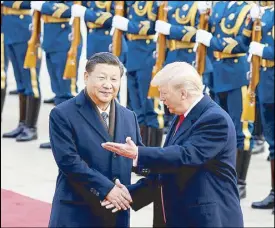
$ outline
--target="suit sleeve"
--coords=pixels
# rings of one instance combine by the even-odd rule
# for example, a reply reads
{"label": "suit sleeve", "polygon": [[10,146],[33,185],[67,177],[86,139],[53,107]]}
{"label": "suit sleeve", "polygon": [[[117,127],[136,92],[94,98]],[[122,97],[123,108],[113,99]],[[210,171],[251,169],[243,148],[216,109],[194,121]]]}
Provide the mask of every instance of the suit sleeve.
{"label": "suit sleeve", "polygon": [[158,181],[157,176],[159,175],[151,174],[148,177],[140,179],[139,181],[134,184],[127,186],[133,200],[133,202],[131,205],[132,209],[136,211],[148,205],[154,201],[154,199],[157,189],[157,185]]}
{"label": "suit sleeve", "polygon": [[138,150],[139,151],[138,158],[138,166],[143,166],[148,168],[154,173],[161,173],[166,172],[167,169],[172,171],[176,171],[179,168],[183,166],[198,166],[203,164],[212,159],[221,152],[224,148],[227,142],[228,138],[228,125],[226,119],[222,115],[214,114],[210,115],[212,116],[205,117],[203,121],[199,124],[195,128],[192,135],[185,141],[180,145],[174,145],[163,148],[153,147],[139,147]]}
{"label": "suit sleeve", "polygon": [[49,15],[53,17],[60,18],[70,18],[71,16],[71,7],[73,3],[72,1],[67,1],[63,3],[57,3],[53,4],[50,2],[45,2],[42,6],[41,13],[47,15]]}
{"label": "suit sleeve", "polygon": [[63,172],[68,179],[70,181],[83,186],[88,190],[92,188],[96,189],[99,193],[100,200],[103,200],[109,192],[114,186],[113,182],[96,170],[88,166],[86,162],[79,156],[75,143],[73,139],[73,130],[69,122],[63,114],[56,108],[51,111],[50,116],[50,139],[52,147],[53,154],[56,162],[61,172]]}

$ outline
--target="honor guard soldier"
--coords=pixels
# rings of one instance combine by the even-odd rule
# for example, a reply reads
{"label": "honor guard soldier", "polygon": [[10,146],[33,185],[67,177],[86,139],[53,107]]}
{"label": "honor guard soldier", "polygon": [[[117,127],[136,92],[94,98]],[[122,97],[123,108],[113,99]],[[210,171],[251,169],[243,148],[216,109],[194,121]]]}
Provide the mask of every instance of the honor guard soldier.
{"label": "honor guard soldier", "polygon": [[[196,41],[202,43],[212,51],[215,59],[213,63],[213,89],[215,100],[219,105],[229,113],[235,125],[237,137],[237,161],[236,170],[238,174],[238,183],[240,198],[246,198],[246,177],[251,155],[251,146],[252,142],[251,133],[253,129],[253,124],[243,123],[241,121],[241,117],[243,110],[243,103],[242,98],[246,93],[249,82],[247,78],[247,73],[249,70],[249,65],[247,61],[247,56],[248,46],[242,42],[242,33],[245,26],[245,22],[250,10],[251,5],[243,1],[222,1],[216,3],[212,10],[212,14],[209,20],[209,22],[211,33],[204,30],[198,30],[196,36]],[[200,10],[203,10],[203,4],[200,4]]]}
{"label": "honor guard soldier", "polygon": [[130,108],[137,114],[138,120],[140,126],[142,139],[144,144],[150,146],[160,146],[162,141],[164,123],[163,118],[164,111],[163,108],[163,104],[159,102],[159,99],[148,99],[147,96],[150,84],[152,73],[152,71],[155,61],[153,54],[156,48],[156,44],[153,39],[155,35],[155,22],[157,18],[158,6],[157,1],[127,1],[127,17],[118,16],[114,16],[112,23],[113,27],[126,32],[128,50],[126,59],[127,59],[126,65],[127,71],[128,95],[129,99],[128,100]]}
{"label": "honor guard soldier", "polygon": [[8,138],[16,138],[16,141],[28,141],[37,139],[37,130],[36,126],[40,107],[41,96],[40,89],[39,80],[40,60],[37,61],[36,68],[24,69],[24,62],[28,46],[28,42],[31,36],[32,19],[31,12],[30,1],[3,1],[3,28],[5,48],[8,52],[8,56],[12,64],[17,86],[17,90],[19,94],[19,109],[20,113],[19,118],[19,123],[16,129],[10,132],[3,134],[3,137]]}
{"label": "honor guard soldier", "polygon": [[[70,79],[63,79],[64,70],[66,64],[68,51],[71,45],[72,33],[71,25],[69,23],[71,16],[71,7],[73,3],[72,1],[31,1],[31,8],[41,12],[42,18],[44,22],[44,26],[43,39],[42,47],[45,52],[47,68],[50,76],[52,91],[56,94],[54,103],[57,105],[75,96],[77,92],[76,78]],[[49,143],[44,143],[40,145],[40,148],[51,148]],[[79,45],[78,52],[77,64],[78,66],[81,50],[81,45]]]}
{"label": "honor guard soldier", "polygon": [[2,27],[2,19],[3,1],[1,1],[1,121],[2,119],[2,113],[5,100],[6,95],[7,81],[7,75],[8,61],[7,50],[4,43],[4,35]]}
{"label": "honor guard soldier", "polygon": [[[263,200],[259,202],[252,202],[252,208],[263,209],[273,209],[273,215],[274,213],[274,129],[274,83],[274,1],[266,1],[265,7],[261,7],[254,5],[250,13],[251,17],[253,21],[260,18],[261,24],[261,37],[260,42],[252,41],[249,47],[249,54],[260,57],[260,74],[256,92],[259,100],[260,114],[262,119],[263,131],[264,136],[269,146],[269,155],[271,166],[271,184],[272,188],[269,195]],[[252,27],[246,31],[247,37],[251,38],[251,33]]]}
{"label": "honor guard soldier", "polygon": [[[79,5],[72,5],[72,17],[83,17],[87,27],[87,59],[88,59],[95,54],[101,52],[111,52],[112,36],[110,35],[112,22],[115,11],[115,1],[83,1],[83,6]],[[122,42],[122,49],[121,54],[119,58],[122,63],[125,63],[125,59],[127,50],[126,40],[123,37]]]}
{"label": "honor guard soldier", "polygon": [[[195,38],[197,29],[199,25],[199,19],[200,15],[198,11],[198,2],[192,1],[168,1],[167,12],[167,22],[161,20],[157,20],[155,28],[156,32],[166,35],[168,43],[167,55],[165,65],[177,61],[183,61],[192,64],[196,58],[196,54],[193,50],[195,43]],[[206,56],[206,68],[204,72],[203,79],[208,87],[209,82],[210,74],[212,71],[212,67],[211,63]],[[166,117],[166,124],[169,128],[169,123],[172,119],[173,116],[167,113]]]}

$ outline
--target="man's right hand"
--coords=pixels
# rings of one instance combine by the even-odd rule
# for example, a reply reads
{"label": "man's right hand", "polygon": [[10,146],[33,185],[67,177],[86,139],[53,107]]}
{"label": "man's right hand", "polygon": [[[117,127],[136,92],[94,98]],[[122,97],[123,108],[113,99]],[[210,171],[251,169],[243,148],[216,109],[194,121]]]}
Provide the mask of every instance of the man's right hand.
{"label": "man's right hand", "polygon": [[120,184],[119,180],[116,180],[116,184],[106,197],[106,200],[110,202],[107,204],[104,203],[105,201],[102,202],[102,206],[105,206],[111,203],[114,206],[119,210],[123,209],[126,210],[129,208],[130,208],[130,203],[132,203],[132,199],[127,189],[124,185]]}

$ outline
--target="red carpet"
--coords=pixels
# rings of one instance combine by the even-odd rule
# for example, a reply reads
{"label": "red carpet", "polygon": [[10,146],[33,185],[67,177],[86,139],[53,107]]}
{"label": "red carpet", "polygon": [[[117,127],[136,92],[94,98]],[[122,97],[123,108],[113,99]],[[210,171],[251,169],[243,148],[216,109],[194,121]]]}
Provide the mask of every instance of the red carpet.
{"label": "red carpet", "polygon": [[8,190],[1,189],[1,227],[48,227],[49,218],[50,214],[51,204],[30,198],[16,193]]}

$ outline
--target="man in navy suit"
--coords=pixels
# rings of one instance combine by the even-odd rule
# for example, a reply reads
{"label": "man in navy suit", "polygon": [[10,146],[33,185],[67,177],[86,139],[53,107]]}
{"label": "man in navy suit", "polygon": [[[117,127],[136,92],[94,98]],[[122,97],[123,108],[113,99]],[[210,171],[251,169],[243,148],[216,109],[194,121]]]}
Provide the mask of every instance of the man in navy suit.
{"label": "man in navy suit", "polygon": [[[122,189],[116,186],[121,180],[121,185],[130,185],[132,164],[133,163],[131,159],[116,155],[101,147],[101,143],[108,141],[112,141],[120,143],[125,141],[126,136],[130,136],[137,145],[142,145],[137,119],[134,113],[121,106],[115,100],[119,90],[121,77],[123,74],[123,67],[119,59],[110,53],[97,53],[88,60],[84,77],[86,88],[76,97],[64,102],[53,109],[50,114],[50,138],[54,157],[59,169],[52,206],[49,227],[56,227],[129,227],[129,204],[132,200],[128,190]],[[120,212],[114,213],[100,206],[100,201],[108,200],[113,203]]]}
{"label": "man in navy suit", "polygon": [[[155,186],[151,183],[152,177],[156,176],[161,184],[160,191],[160,197],[162,202],[163,218],[167,227],[243,227],[243,219],[238,192],[235,167],[236,163],[236,134],[233,122],[227,113],[206,95],[203,95],[203,88],[202,79],[191,65],[185,62],[176,62],[167,65],[156,75],[151,83],[155,86],[159,86],[160,95],[161,99],[171,112],[177,115],[174,119],[170,128],[163,148],[155,147],[138,147],[131,138],[127,136],[125,144],[108,142],[101,145],[106,149],[126,157],[133,159],[134,166],[150,169],[151,174],[128,188],[133,198],[133,209],[137,210],[151,202],[155,191],[147,190]],[[142,196],[138,202],[135,200],[138,194]]]}

